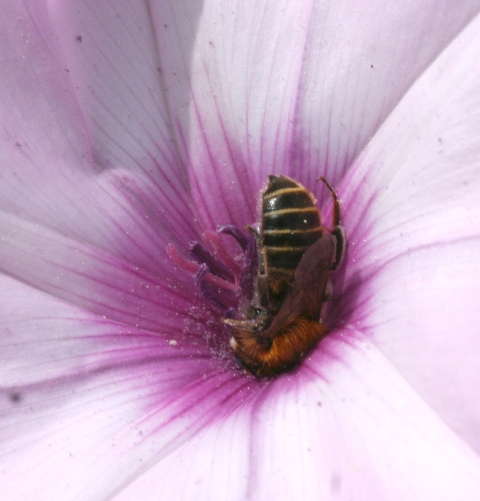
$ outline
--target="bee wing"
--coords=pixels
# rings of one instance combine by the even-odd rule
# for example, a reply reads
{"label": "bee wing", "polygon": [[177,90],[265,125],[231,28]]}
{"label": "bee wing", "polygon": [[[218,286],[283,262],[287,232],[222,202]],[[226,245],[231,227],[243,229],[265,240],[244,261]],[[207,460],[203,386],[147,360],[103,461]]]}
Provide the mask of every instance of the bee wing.
{"label": "bee wing", "polygon": [[334,236],[328,233],[323,236],[306,251],[295,271],[293,284],[285,299],[269,327],[262,333],[262,337],[273,338],[289,324],[299,317],[304,317],[316,321],[320,319],[321,308],[329,276],[336,251],[336,241]]}

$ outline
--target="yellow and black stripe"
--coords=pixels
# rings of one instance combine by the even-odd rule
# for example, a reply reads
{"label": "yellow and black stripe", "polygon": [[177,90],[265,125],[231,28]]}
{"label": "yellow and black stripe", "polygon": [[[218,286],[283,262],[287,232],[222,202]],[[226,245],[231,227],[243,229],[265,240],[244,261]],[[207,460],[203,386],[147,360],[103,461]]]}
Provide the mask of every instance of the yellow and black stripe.
{"label": "yellow and black stripe", "polygon": [[262,196],[262,249],[265,261],[265,268],[268,275],[276,270],[286,272],[293,272],[307,249],[321,237],[322,233],[320,214],[315,205],[315,201],[311,193],[298,183],[285,176],[269,176],[269,184]]}

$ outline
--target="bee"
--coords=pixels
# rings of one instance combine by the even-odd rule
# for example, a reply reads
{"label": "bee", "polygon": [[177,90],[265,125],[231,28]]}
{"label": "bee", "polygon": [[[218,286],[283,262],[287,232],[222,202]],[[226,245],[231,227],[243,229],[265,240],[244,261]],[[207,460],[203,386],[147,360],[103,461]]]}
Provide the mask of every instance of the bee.
{"label": "bee", "polygon": [[334,190],[323,177],[319,179],[325,184],[334,201],[333,227],[330,231],[322,224],[321,215],[313,195],[299,183],[285,176],[271,176],[266,189],[262,194],[262,214],[260,231],[253,231],[257,240],[259,266],[254,295],[250,303],[240,315],[241,319],[225,319],[224,322],[231,326],[232,336],[230,343],[240,363],[256,376],[274,376],[295,366],[327,332],[328,328],[321,320],[322,303],[330,299],[332,292],[330,273],[338,267],[342,259],[346,243],[345,233],[340,225],[340,203]]}

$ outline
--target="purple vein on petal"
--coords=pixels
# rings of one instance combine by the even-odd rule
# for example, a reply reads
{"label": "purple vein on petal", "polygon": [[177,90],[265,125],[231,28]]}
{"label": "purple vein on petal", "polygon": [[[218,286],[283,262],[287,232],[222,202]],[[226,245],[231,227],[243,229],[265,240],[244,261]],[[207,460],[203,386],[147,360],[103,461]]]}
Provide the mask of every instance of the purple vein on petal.
{"label": "purple vein on petal", "polygon": [[232,374],[228,375],[223,371],[205,373],[205,378],[194,380],[182,389],[182,395],[172,393],[168,396],[162,395],[162,405],[158,405],[158,399],[152,399],[152,405],[135,424],[139,426],[157,415],[165,414],[165,409],[169,409],[169,420],[153,428],[152,433],[157,433],[176,419],[179,419],[192,413],[196,415],[195,421],[191,422],[190,426],[196,433],[206,426],[212,425],[217,420],[234,412],[239,406],[248,405],[249,400],[257,397],[257,391],[253,388],[254,384],[250,377],[236,377]]}
{"label": "purple vein on petal", "polygon": [[[5,272],[37,287],[100,314],[109,315],[113,318],[154,330],[161,327],[162,322],[178,324],[182,319],[177,315],[181,310],[189,317],[192,306],[204,304],[199,295],[193,294],[187,283],[187,279],[173,269],[168,261],[166,269],[159,268],[155,273],[147,272],[102,251],[61,236],[61,235],[10,216],[6,219],[2,218],[4,238],[0,253],[3,257],[2,266]],[[28,250],[33,247],[36,252],[36,261],[34,267],[31,259],[27,259]],[[15,223],[15,229],[12,240],[11,224]]]}
{"label": "purple vein on petal", "polygon": [[[163,155],[165,163],[169,161],[168,158],[175,158],[176,152],[170,147],[170,138],[165,135],[165,131],[161,127],[157,127],[156,131],[163,140],[163,145],[169,148],[168,154],[165,154],[162,149],[158,149]],[[159,116],[151,114],[151,109],[145,107],[143,101],[137,98],[137,103],[141,106],[141,110],[150,118],[152,123],[158,124],[159,120]],[[123,73],[118,72],[116,67],[112,65],[112,68],[117,74],[120,79],[124,82],[126,87],[130,90],[133,96],[136,96],[136,90],[131,86],[130,81],[125,78]],[[148,91],[153,103],[156,98],[152,93],[150,88],[146,81],[142,80],[143,86]],[[154,137],[150,129],[143,129],[142,136],[149,137],[154,141]],[[102,46],[95,42],[95,45],[100,53],[104,55],[106,61],[108,59],[102,50]],[[130,40],[140,49],[136,37],[131,34]],[[170,121],[160,112],[161,121],[167,125]],[[144,55],[144,51],[140,50],[137,52],[142,55],[146,63],[150,64],[153,62],[148,60]],[[130,25],[126,23],[125,27],[127,31],[130,29]],[[110,38],[114,41],[115,37],[109,32]],[[135,110],[130,110],[133,114]],[[102,21],[97,18],[100,23]],[[157,114],[160,110],[156,110]],[[131,66],[134,67],[133,63]]]}
{"label": "purple vein on petal", "polygon": [[[192,221],[192,215],[188,206],[189,200],[187,199],[188,195],[179,191],[175,185],[166,178],[163,186],[156,186],[158,193],[148,187],[148,196],[146,191],[147,187],[141,191],[135,186],[130,187],[127,185],[122,186],[122,180],[119,182],[117,187],[120,200],[127,199],[131,202],[128,208],[133,220],[140,220],[143,224],[145,228],[145,236],[150,233],[154,232],[153,238],[158,238],[153,225],[153,221],[147,221],[147,216],[153,217],[164,230],[163,241],[167,239],[166,232],[170,237],[174,241],[180,238],[185,238],[185,233],[189,232],[194,235],[196,231],[195,225]],[[168,217],[161,219],[164,211],[167,213]],[[139,251],[143,242],[138,242]],[[184,229],[180,233],[179,229]]]}
{"label": "purple vein on petal", "polygon": [[[197,103],[195,99],[192,105],[196,115],[203,142],[205,146],[210,167],[215,171],[216,162],[212,151],[210,143],[207,138],[205,128]],[[212,192],[217,200],[219,197],[223,202],[223,206],[226,212],[224,216],[228,223],[234,221],[233,215],[230,211],[230,204],[227,204],[222,191],[219,186],[218,179],[218,175],[214,177],[217,181],[217,184],[213,188]],[[210,204],[206,203],[202,204],[203,210],[207,213],[209,229],[213,229],[218,222],[216,217],[216,209]],[[194,181],[197,191],[201,191],[200,177],[196,175]]]}
{"label": "purple vein on petal", "polygon": [[[256,206],[254,202],[252,204],[252,191],[246,189],[253,184],[249,174],[250,172],[249,165],[243,165],[243,160],[240,153],[235,154],[233,146],[238,141],[232,141],[227,131],[214,91],[213,87],[210,80],[210,75],[207,67],[205,65],[204,69],[213,97],[213,101],[221,129],[225,145],[226,145],[231,164],[233,167],[237,175],[238,181],[237,185],[241,192],[243,200],[245,200],[245,205],[248,207]],[[222,199],[225,207],[229,208],[228,200],[224,198],[222,192]],[[217,171],[217,166],[212,164],[214,171]],[[248,179],[244,180],[242,174]],[[254,216],[251,214],[252,222]],[[234,221],[231,217],[230,222]],[[216,177],[218,178],[218,173]]]}
{"label": "purple vein on petal", "polygon": [[[144,107],[144,102],[140,99],[137,90],[131,86],[132,78],[127,79],[125,74],[118,69],[116,65],[109,64],[109,70],[115,73],[136,100],[137,103],[144,114],[149,117],[152,123],[158,125],[159,122],[168,123],[158,107],[154,108],[157,114],[152,115],[152,109]],[[113,42],[117,39],[109,29],[109,24],[104,22],[104,20],[96,15],[96,10],[92,9],[87,2],[85,8],[89,10],[91,17],[96,18],[99,26],[102,26],[104,33],[109,35],[109,39]],[[153,61],[148,60],[142,46],[140,46],[136,36],[132,36],[128,38],[139,50],[135,54],[141,56],[150,67]],[[105,61],[109,60],[109,55],[105,52],[103,44],[99,44],[96,38],[92,35],[91,41],[99,52],[103,57]],[[168,137],[166,137],[164,129],[157,127],[157,132],[163,139],[164,146],[170,147],[170,142]],[[145,88],[152,98],[153,103],[157,97],[152,95],[150,86],[143,79],[142,81],[144,90]],[[151,130],[143,128],[142,137],[151,137]],[[128,53],[123,55],[133,69],[135,66],[128,57]],[[130,23],[122,23],[122,26],[128,31],[130,28]],[[130,112],[134,117],[136,114],[134,109],[129,109]],[[138,76],[143,77],[143,74],[135,75],[135,81],[138,82]],[[163,119],[159,121],[158,112]],[[135,15],[135,9],[131,9]],[[139,19],[139,23],[144,20]],[[99,83],[103,83],[100,78]],[[108,112],[108,108],[103,108]],[[168,159],[168,154],[164,156]],[[83,30],[87,29],[84,25]],[[105,104],[100,101],[100,104]],[[111,113],[110,115],[115,118]]]}

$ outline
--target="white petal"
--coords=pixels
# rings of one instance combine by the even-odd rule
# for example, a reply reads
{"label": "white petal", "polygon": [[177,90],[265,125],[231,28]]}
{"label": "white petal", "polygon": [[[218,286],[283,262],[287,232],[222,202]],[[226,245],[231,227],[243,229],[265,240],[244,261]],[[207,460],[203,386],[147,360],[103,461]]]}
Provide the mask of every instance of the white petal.
{"label": "white petal", "polygon": [[[0,140],[0,209],[52,228],[79,241],[85,241],[144,267],[153,267],[169,242],[188,241],[195,233],[190,198],[181,163],[172,143],[169,119],[165,111],[155,56],[155,39],[146,17],[133,18],[127,2],[107,13],[93,10],[80,2],[33,3],[33,14],[19,3],[5,2],[2,18],[0,61],[4,76],[0,90],[0,118],[5,131]],[[149,31],[141,36],[129,24]],[[84,34],[81,42],[76,38],[81,30]],[[94,4],[98,10],[107,4]]]}
{"label": "white petal", "polygon": [[480,494],[480,460],[455,434],[451,432],[399,376],[394,368],[372,344],[358,340],[356,333],[345,331],[340,335],[326,339],[317,351],[299,372],[282,376],[260,390],[256,396],[237,409],[232,405],[232,412],[198,433],[175,452],[142,476],[116,497],[115,501],[125,501],[139,496],[147,501],[160,499],[238,501],[246,499],[313,500],[403,501],[432,499],[449,501],[455,499],[475,501]]}
{"label": "white petal", "polygon": [[285,376],[264,400],[256,413],[252,440],[250,490],[256,499],[348,500],[365,501],[443,500],[462,499],[474,501],[480,494],[480,460],[435,414],[402,379],[391,364],[375,347],[352,332],[345,331],[325,340],[296,378]]}
{"label": "white petal", "polygon": [[173,451],[197,432],[230,411],[228,403],[235,409],[251,392],[246,387],[251,381],[226,370],[224,362],[212,358],[206,342],[194,344],[179,337],[172,340],[165,335],[123,325],[83,311],[7,277],[0,276],[0,353],[0,470],[3,491],[10,499],[67,500],[102,500]]}
{"label": "white petal", "polygon": [[415,84],[386,122],[362,156],[342,188],[345,218],[350,241],[348,265],[344,279],[346,286],[358,290],[352,320],[360,329],[371,334],[376,343],[442,418],[470,444],[480,451],[480,377],[478,329],[480,322],[478,299],[480,292],[480,266],[478,260],[480,248],[480,71],[475,63],[480,55],[480,16],[476,18]]}
{"label": "white petal", "polygon": [[315,2],[306,47],[297,122],[297,148],[300,156],[297,160],[295,174],[301,176],[305,170],[309,173],[305,181],[312,187],[319,175],[324,175],[331,183],[336,184],[415,80],[436,57],[480,10],[480,1],[411,0],[388,2],[381,0],[365,1],[337,0],[325,2]]}

